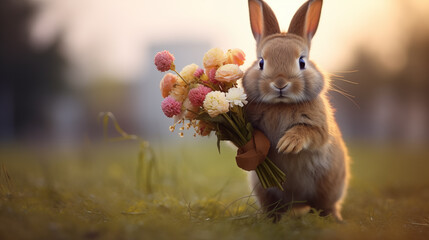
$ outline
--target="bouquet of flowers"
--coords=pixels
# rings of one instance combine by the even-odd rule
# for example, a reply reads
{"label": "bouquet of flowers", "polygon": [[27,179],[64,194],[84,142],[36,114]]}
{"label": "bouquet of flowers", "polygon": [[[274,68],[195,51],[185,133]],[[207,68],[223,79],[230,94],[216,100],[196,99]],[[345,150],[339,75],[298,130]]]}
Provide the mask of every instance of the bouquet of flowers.
{"label": "bouquet of flowers", "polygon": [[183,138],[183,129],[195,128],[194,136],[207,136],[214,131],[218,139],[217,144],[219,150],[221,140],[231,141],[238,149],[236,160],[238,166],[247,171],[255,170],[263,187],[277,187],[283,191],[282,184],[285,180],[285,175],[267,156],[270,145],[268,140],[263,133],[252,127],[245,114],[246,95],[243,88],[239,87],[237,81],[244,76],[240,66],[244,63],[245,55],[242,50],[238,49],[229,50],[225,53],[222,49],[213,48],[204,55],[203,61],[204,69],[200,68],[195,64],[186,65],[179,74],[176,70],[173,55],[167,51],[163,51],[156,54],[154,62],[159,71],[164,72],[171,70],[177,74],[167,73],[160,82],[161,95],[164,99],[161,104],[162,110],[167,117],[174,119],[174,124],[170,127],[170,131],[175,131],[177,125],[181,125],[179,135]]}

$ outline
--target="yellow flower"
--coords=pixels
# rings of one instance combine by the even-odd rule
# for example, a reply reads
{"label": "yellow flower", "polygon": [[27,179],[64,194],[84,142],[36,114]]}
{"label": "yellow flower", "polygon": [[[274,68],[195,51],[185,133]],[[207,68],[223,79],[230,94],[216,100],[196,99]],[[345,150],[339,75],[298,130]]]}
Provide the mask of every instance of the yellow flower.
{"label": "yellow flower", "polygon": [[205,54],[203,58],[203,62],[204,68],[208,69],[211,68],[216,68],[223,65],[223,64],[226,60],[226,56],[222,49],[218,48],[212,48]]}
{"label": "yellow flower", "polygon": [[194,64],[190,64],[190,65],[185,66],[180,73],[180,75],[184,78],[187,83],[191,83],[195,80],[194,73],[198,68],[198,65]]}
{"label": "yellow flower", "polygon": [[231,82],[240,79],[243,75],[243,73],[239,67],[235,64],[226,64],[228,65],[221,66],[216,72],[215,78],[217,81],[224,82]]}
{"label": "yellow flower", "polygon": [[215,117],[220,114],[228,112],[229,108],[229,104],[226,98],[225,93],[218,91],[213,91],[209,93],[208,93],[203,103],[204,108],[210,116],[211,117]]}
{"label": "yellow flower", "polygon": [[200,77],[201,81],[207,81],[210,79],[208,77],[205,73]]}
{"label": "yellow flower", "polygon": [[236,64],[240,66],[244,63],[245,59],[245,55],[243,51],[239,49],[235,48],[237,49],[228,50],[226,54],[227,58],[226,63],[231,64]]}

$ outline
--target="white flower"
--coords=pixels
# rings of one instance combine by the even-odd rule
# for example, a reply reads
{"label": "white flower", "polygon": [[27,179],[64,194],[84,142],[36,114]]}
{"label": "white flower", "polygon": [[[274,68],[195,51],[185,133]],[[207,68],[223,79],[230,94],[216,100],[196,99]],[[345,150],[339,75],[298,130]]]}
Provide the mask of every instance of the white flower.
{"label": "white flower", "polygon": [[242,107],[249,102],[246,100],[247,96],[244,92],[244,89],[242,88],[230,88],[226,94],[226,100],[229,102],[231,107],[232,107],[235,105]]}
{"label": "white flower", "polygon": [[220,114],[225,113],[229,111],[229,104],[227,100],[226,99],[225,93],[218,91],[212,91],[207,94],[203,103],[204,108],[210,116],[211,117],[215,117]]}

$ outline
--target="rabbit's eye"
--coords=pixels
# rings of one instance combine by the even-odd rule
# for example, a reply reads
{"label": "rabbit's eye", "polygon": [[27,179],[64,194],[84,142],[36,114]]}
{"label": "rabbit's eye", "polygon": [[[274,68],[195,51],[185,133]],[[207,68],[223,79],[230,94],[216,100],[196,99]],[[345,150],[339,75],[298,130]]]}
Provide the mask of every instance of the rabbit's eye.
{"label": "rabbit's eye", "polygon": [[263,70],[264,66],[264,59],[262,58],[260,58],[259,64],[260,70]]}
{"label": "rabbit's eye", "polygon": [[306,64],[303,56],[302,55],[299,59],[299,65],[301,70],[304,70],[306,66]]}

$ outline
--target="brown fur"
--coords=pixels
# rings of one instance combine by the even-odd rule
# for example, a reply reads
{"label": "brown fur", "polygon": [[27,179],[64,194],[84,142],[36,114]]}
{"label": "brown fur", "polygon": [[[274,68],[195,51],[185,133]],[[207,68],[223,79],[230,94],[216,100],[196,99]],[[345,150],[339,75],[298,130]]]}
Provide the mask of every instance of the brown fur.
{"label": "brown fur", "polygon": [[[264,132],[270,141],[271,146],[268,157],[286,173],[286,180],[283,192],[276,188],[264,189],[261,185],[255,173],[251,172],[251,183],[259,202],[265,211],[277,219],[290,207],[302,208],[308,206],[322,210],[322,215],[332,214],[337,220],[342,220],[341,211],[341,205],[347,187],[349,172],[348,168],[349,162],[348,154],[339,129],[334,118],[333,110],[326,96],[326,90],[329,86],[329,82],[314,63],[308,60],[310,43],[311,38],[316,30],[320,15],[321,0],[306,2],[295,15],[292,24],[299,24],[288,29],[305,28],[294,33],[285,33],[275,32],[260,39],[256,38],[258,55],[265,59],[264,70],[259,70],[259,59],[247,70],[243,79],[243,85],[248,96],[249,102],[247,109],[248,116],[254,127]],[[306,63],[306,69],[300,70],[298,59],[303,55]],[[249,8],[253,8],[251,2],[259,2],[261,7],[267,5],[261,0],[249,0]],[[288,87],[282,92],[275,88]],[[259,16],[268,17],[264,10],[264,14]],[[275,18],[273,12],[269,19]],[[320,5],[312,7],[314,2]],[[252,20],[261,22],[265,19]],[[300,24],[305,22],[311,22],[311,24]],[[290,204],[297,201],[300,203]]]}
{"label": "brown fur", "polygon": [[[303,4],[298,10],[295,14],[291,21],[291,23],[287,32],[295,34],[299,36],[304,36],[309,45],[312,37],[313,37],[317,30],[320,17],[321,10],[323,2],[322,0],[316,1],[309,1]],[[314,16],[311,18],[306,18],[307,14]]]}

